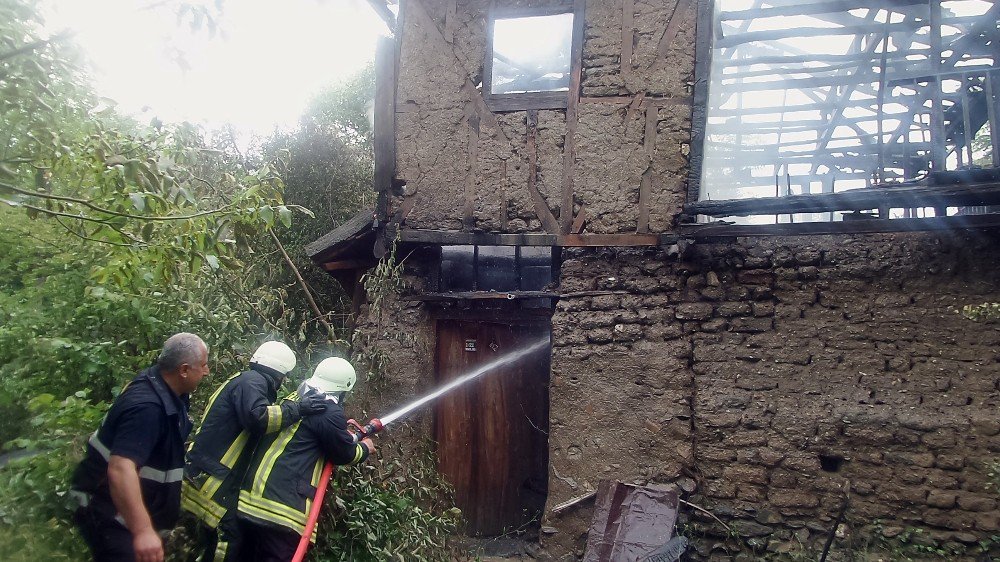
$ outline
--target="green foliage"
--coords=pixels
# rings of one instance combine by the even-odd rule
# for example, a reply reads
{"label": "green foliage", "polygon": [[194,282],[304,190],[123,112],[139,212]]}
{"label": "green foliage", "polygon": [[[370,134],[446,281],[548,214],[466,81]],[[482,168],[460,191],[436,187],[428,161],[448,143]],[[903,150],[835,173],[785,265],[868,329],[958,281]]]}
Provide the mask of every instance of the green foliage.
{"label": "green foliage", "polygon": [[[461,515],[458,509],[451,506],[451,491],[436,473],[430,452],[409,459],[405,467],[397,460],[363,464],[353,467],[340,467],[330,490],[330,495],[319,528],[319,538],[315,554],[322,560],[351,560],[356,562],[407,561],[451,561],[446,540],[457,528]],[[399,459],[403,452],[398,449],[392,457]]]}
{"label": "green foliage", "polygon": [[[0,471],[0,525],[8,539],[0,541],[0,558],[11,560],[62,559],[77,561],[83,548],[75,532],[70,532],[73,501],[68,492],[71,472],[80,460],[85,438],[97,425],[106,411],[107,403],[92,403],[85,392],[81,391],[61,401],[50,394],[42,394],[29,401],[30,429],[25,435],[14,440],[10,445],[31,452],[28,456],[11,461],[9,466]],[[35,534],[25,533],[25,529],[33,529]]]}

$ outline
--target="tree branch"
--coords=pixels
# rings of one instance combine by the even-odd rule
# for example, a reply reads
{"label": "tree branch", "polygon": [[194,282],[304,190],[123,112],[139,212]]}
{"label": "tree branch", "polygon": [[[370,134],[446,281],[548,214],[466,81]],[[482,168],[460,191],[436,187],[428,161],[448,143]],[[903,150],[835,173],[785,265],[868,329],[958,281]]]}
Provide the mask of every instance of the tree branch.
{"label": "tree branch", "polygon": [[[4,182],[0,182],[0,187],[10,190],[22,195],[57,201],[80,204],[97,212],[119,217],[137,220],[164,221],[186,220],[220,213],[225,211],[233,205],[229,204],[217,209],[202,211],[188,215],[174,215],[160,216],[134,215],[100,207],[87,200],[68,196],[63,196],[22,189]],[[97,222],[103,222],[96,219],[91,219],[80,216],[83,218]]]}
{"label": "tree branch", "polygon": [[307,284],[301,275],[298,269],[287,253],[279,239],[272,229],[267,229],[270,235],[297,279],[305,294],[308,302],[313,311],[316,315],[318,320],[326,329],[328,333],[328,339],[331,343],[336,340],[334,331],[332,327],[328,322],[316,303]]}

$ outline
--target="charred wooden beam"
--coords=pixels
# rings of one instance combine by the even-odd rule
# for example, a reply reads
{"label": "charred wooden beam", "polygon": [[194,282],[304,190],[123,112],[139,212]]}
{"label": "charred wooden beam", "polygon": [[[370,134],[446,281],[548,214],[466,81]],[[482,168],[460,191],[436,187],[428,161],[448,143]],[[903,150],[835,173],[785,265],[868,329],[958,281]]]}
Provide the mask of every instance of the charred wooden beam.
{"label": "charred wooden beam", "polygon": [[680,238],[688,238],[698,240],[710,240],[714,238],[729,239],[737,237],[816,235],[833,234],[868,234],[923,231],[993,229],[1000,228],[1000,214],[988,214],[984,215],[965,215],[942,217],[895,219],[889,220],[870,219],[829,222],[788,223],[782,224],[758,225],[709,224],[687,225],[679,227],[676,233],[664,234],[662,242],[665,244],[674,242]]}
{"label": "charred wooden beam", "polygon": [[723,21],[744,20],[783,16],[790,16],[845,12],[850,10],[862,8],[877,9],[882,8],[891,9],[895,11],[899,8],[912,5],[926,5],[927,0],[897,0],[885,5],[873,6],[871,2],[866,2],[859,0],[829,0],[829,1],[809,3],[793,3],[788,5],[754,9],[748,10],[730,11],[721,12],[719,16]]}
{"label": "charred wooden beam", "polygon": [[782,197],[704,201],[686,204],[684,208],[685,213],[720,217],[842,211],[859,211],[875,209],[882,207],[897,208],[965,206],[993,205],[1000,204],[1000,184],[996,183],[958,185],[886,187],[854,190],[837,193],[794,195]]}
{"label": "charred wooden beam", "polygon": [[571,74],[566,109],[566,128],[563,149],[562,189],[561,194],[559,224],[563,233],[569,233],[572,226],[574,211],[574,176],[576,164],[576,131],[578,126],[579,116],[578,108],[581,95],[582,67],[582,57],[585,23],[585,8],[586,0],[573,0],[574,16],[573,37],[572,41],[573,49],[571,64]]}
{"label": "charred wooden beam", "polygon": [[559,298],[559,293],[543,291],[511,291],[505,292],[483,291],[465,291],[463,292],[431,293],[427,293],[406,297],[402,300],[408,301],[425,302],[465,300],[511,300],[545,298]]}
{"label": "charred wooden beam", "polygon": [[402,229],[399,234],[401,242],[415,244],[444,245],[476,245],[594,247],[604,246],[613,247],[649,246],[658,244],[658,235],[654,234],[563,234],[557,235],[538,233],[526,233],[508,234],[500,233]]}
{"label": "charred wooden beam", "polygon": [[[822,37],[834,35],[851,35],[882,32],[895,33],[907,31],[915,31],[928,26],[928,22],[916,20],[906,21],[886,24],[882,23],[856,24],[839,27],[828,28],[818,27],[791,27],[778,29],[757,31],[750,31],[716,39],[714,47],[718,49],[726,49],[748,43],[798,37]],[[978,24],[983,16],[960,16],[941,19],[940,24],[955,26],[972,25]]]}
{"label": "charred wooden beam", "polygon": [[331,261],[322,263],[322,266],[325,271],[335,271],[359,269],[367,269],[372,267],[377,264],[374,260],[368,259],[356,259],[354,260],[349,260]]}
{"label": "charred wooden beam", "polygon": [[375,216],[377,221],[387,221],[389,217],[389,197],[394,189],[393,180],[395,173],[396,154],[395,133],[395,106],[396,88],[395,41],[390,38],[380,38],[377,45],[375,65],[376,83],[375,111],[373,132],[374,140],[374,187],[378,197]]}

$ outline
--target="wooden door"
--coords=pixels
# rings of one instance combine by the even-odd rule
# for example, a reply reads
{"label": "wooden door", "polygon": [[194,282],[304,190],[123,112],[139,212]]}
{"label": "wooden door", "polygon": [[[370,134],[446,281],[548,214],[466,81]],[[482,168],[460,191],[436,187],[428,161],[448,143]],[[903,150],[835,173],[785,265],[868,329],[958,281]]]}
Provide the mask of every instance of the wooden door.
{"label": "wooden door", "polygon": [[[454,486],[456,503],[462,510],[468,523],[467,534],[481,536],[496,536],[537,523],[546,500],[548,461],[548,391],[551,347],[522,360],[499,367],[442,398],[436,403],[434,429],[437,446],[439,472]],[[437,374],[440,384],[454,379],[497,357],[549,337],[550,330],[547,324],[519,325],[448,320],[439,320],[437,330]]]}

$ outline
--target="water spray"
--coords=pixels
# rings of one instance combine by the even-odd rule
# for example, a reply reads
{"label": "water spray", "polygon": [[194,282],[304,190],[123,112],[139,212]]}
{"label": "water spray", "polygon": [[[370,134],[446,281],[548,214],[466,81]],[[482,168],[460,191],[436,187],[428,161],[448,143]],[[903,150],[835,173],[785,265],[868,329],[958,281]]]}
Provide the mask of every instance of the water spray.
{"label": "water spray", "polygon": [[[430,393],[380,418],[372,418],[365,426],[352,419],[347,421],[355,443],[377,434],[390,424],[406,416],[415,410],[505,364],[513,362],[547,347],[550,340],[546,337],[529,346],[504,354],[466,374],[451,381]],[[322,505],[326,490],[335,466],[328,462],[324,466],[303,534],[291,562],[302,562]]]}
{"label": "water spray", "polygon": [[386,426],[406,416],[415,410],[472,381],[504,364],[510,363],[547,347],[549,340],[547,337],[527,347],[504,354],[468,373],[451,381],[434,391],[380,418],[372,418],[364,427],[353,420],[349,420],[354,429],[356,442],[376,434],[383,430]]}

